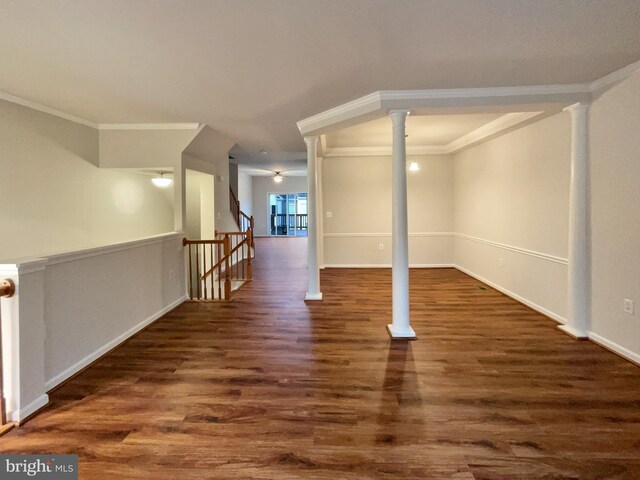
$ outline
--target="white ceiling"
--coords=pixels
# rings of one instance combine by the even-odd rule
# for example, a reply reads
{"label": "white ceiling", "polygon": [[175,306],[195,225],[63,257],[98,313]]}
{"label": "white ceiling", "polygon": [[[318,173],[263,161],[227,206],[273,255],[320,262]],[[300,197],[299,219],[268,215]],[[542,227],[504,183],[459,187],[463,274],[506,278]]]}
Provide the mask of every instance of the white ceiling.
{"label": "white ceiling", "polygon": [[[640,2],[636,0],[587,1],[583,0],[421,0],[166,0],[144,1],[118,0],[0,0],[0,90],[100,123],[205,122],[239,142],[238,161],[247,164],[270,165],[302,158],[304,147],[295,122],[376,90],[501,86],[588,82],[640,59]],[[258,151],[266,148],[268,161]]]}

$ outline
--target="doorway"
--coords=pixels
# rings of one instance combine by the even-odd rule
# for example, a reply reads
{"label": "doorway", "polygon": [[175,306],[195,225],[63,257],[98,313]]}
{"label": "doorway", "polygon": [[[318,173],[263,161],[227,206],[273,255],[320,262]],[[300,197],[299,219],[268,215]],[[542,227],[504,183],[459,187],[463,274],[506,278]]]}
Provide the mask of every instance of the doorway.
{"label": "doorway", "polygon": [[307,195],[307,193],[269,193],[268,197],[270,220],[270,225],[269,232],[270,236],[304,237],[308,236]]}

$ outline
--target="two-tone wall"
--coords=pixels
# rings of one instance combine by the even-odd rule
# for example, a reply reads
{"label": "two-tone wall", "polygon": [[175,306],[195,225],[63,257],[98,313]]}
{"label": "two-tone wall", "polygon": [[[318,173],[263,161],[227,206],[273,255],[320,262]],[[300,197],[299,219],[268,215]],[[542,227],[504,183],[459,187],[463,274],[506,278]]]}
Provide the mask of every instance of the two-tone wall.
{"label": "two-tone wall", "polygon": [[[323,262],[326,267],[339,266],[389,266],[391,262],[391,158],[383,156],[368,157],[327,157],[322,160],[323,214],[324,245]],[[410,263],[414,266],[450,266],[453,262],[453,220],[454,198],[453,192],[454,172],[452,157],[446,155],[411,157],[419,162],[421,169],[408,175],[408,217],[410,237]]]}
{"label": "two-tone wall", "polygon": [[[569,113],[562,112],[452,155],[418,157],[422,170],[408,175],[410,262],[413,266],[453,266],[485,282],[562,323],[567,313],[568,217],[569,204],[571,127]],[[590,114],[591,182],[591,325],[590,338],[640,364],[640,238],[640,137],[636,134],[640,119],[640,76],[637,72],[593,101]],[[385,267],[391,264],[391,157],[323,158],[323,262],[326,267]],[[634,314],[623,311],[624,299],[633,300],[635,307]]]}
{"label": "two-tone wall", "polygon": [[[606,93],[593,104],[590,117],[591,181],[591,203],[592,309],[590,337],[606,346],[622,353],[640,363],[640,111],[640,73],[636,73]],[[623,311],[624,298],[635,302],[634,314],[630,314]]]}
{"label": "two-tone wall", "polygon": [[454,262],[458,268],[490,284],[560,321],[566,316],[567,280],[568,220],[571,127],[569,113],[561,113],[461,152],[454,157],[455,196],[454,229],[456,233]]}
{"label": "two-tone wall", "polygon": [[98,130],[26,107],[0,100],[0,189],[4,205],[0,212],[0,260],[47,254],[131,240],[173,231],[173,214],[172,189],[165,191],[152,185],[150,175],[99,168]]}

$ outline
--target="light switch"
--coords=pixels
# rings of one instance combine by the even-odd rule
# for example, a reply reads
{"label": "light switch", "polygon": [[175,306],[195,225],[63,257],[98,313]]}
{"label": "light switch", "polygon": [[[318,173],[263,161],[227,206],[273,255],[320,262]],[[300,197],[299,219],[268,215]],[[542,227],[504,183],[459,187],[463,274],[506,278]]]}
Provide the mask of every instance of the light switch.
{"label": "light switch", "polygon": [[331,211],[327,211],[326,213],[326,217],[328,218],[332,218],[332,213]]}

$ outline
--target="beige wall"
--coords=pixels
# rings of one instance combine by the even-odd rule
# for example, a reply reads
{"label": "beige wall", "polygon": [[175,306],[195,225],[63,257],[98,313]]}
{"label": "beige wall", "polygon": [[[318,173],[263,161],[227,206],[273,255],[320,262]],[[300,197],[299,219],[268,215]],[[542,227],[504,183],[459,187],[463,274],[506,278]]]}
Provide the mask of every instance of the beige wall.
{"label": "beige wall", "polygon": [[[329,266],[383,266],[391,264],[391,157],[324,157],[322,169],[324,240],[324,265]],[[453,223],[453,159],[446,155],[412,157],[420,162],[421,171],[408,173],[408,209],[410,240],[409,245],[411,265],[450,265],[453,261],[453,245],[452,241]],[[327,212],[331,212],[331,217],[327,217]]]}
{"label": "beige wall", "polygon": [[211,174],[206,174],[190,170],[186,170],[185,180],[186,182],[185,197],[186,213],[186,234],[189,239],[213,239],[215,228],[214,193],[214,178]]}
{"label": "beige wall", "polygon": [[240,207],[243,212],[249,216],[253,215],[253,177],[249,174],[242,172],[238,172],[238,200],[240,203]]}
{"label": "beige wall", "polygon": [[0,189],[5,205],[0,211],[0,260],[6,260],[21,257],[33,256],[136,239],[173,230],[173,205],[166,193],[151,184],[150,176],[98,168],[98,134],[97,130],[11,103],[0,101]]}
{"label": "beige wall", "polygon": [[255,236],[265,236],[269,235],[268,227],[270,220],[268,213],[268,193],[302,193],[307,192],[307,176],[302,177],[298,176],[294,177],[285,177],[283,181],[278,184],[273,181],[273,177],[262,177],[254,176],[252,182],[253,191],[252,196],[253,213],[255,221]]}
{"label": "beige wall", "polygon": [[[640,361],[640,112],[640,74],[636,74],[605,94],[592,105],[591,119],[592,251],[592,332],[597,335],[596,340],[634,352],[636,361]],[[625,298],[635,301],[635,313],[631,315],[623,311],[623,302]]]}
{"label": "beige wall", "polygon": [[569,173],[570,167],[570,119],[568,113],[560,113],[457,154],[455,160],[455,262],[457,266],[541,310],[557,320],[562,320],[566,314]]}

